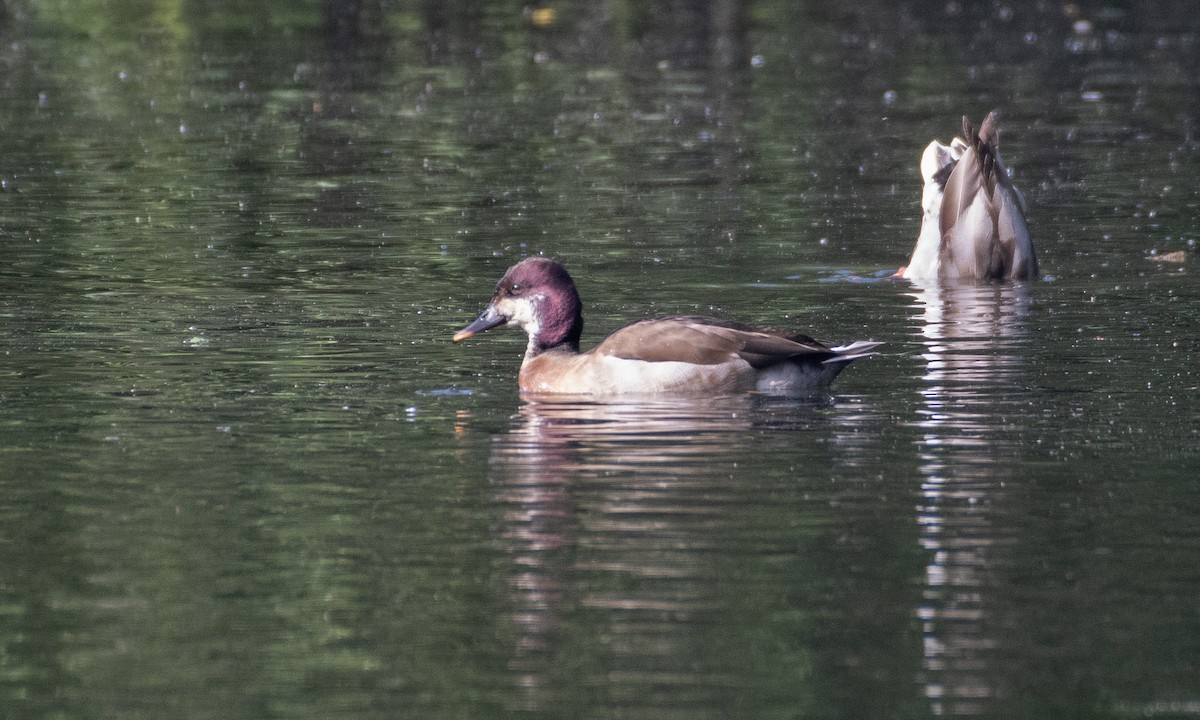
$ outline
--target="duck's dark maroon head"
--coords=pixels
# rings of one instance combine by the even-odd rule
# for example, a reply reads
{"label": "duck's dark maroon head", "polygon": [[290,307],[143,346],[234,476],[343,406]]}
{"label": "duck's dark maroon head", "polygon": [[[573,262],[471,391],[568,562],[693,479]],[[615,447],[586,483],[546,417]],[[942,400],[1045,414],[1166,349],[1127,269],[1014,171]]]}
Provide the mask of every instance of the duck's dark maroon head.
{"label": "duck's dark maroon head", "polygon": [[530,334],[532,351],[540,351],[564,345],[577,351],[583,325],[581,302],[572,278],[563,266],[553,260],[532,256],[511,267],[499,282],[488,308],[476,321],[454,336],[456,342],[476,333],[506,323],[519,325]]}

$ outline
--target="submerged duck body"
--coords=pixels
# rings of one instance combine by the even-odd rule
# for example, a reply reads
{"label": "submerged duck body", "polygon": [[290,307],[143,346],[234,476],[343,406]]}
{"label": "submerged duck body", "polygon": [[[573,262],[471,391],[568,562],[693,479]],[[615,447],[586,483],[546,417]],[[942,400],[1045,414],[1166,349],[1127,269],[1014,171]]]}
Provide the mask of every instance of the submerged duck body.
{"label": "submerged duck body", "polygon": [[1038,264],[1026,221],[1024,199],[1012,183],[999,155],[999,138],[994,111],[984,119],[977,132],[963,117],[963,138],[955,138],[949,147],[933,140],[922,155],[921,170],[925,182],[922,200],[923,215],[920,235],[909,263],[899,274],[913,280],[948,279],[973,280],[1027,280],[1037,277]]}
{"label": "submerged duck body", "polygon": [[828,347],[802,334],[789,334],[703,317],[673,317],[641,321],[616,331],[591,350],[580,352],[579,345],[583,324],[582,305],[573,280],[561,264],[543,257],[530,257],[511,267],[499,282],[492,299],[480,317],[452,337],[457,343],[475,334],[508,323],[526,331],[529,341],[519,374],[520,391],[527,395],[720,395],[755,391],[779,394],[799,394],[827,386],[850,361],[869,355],[881,343],[862,341],[839,347]]}

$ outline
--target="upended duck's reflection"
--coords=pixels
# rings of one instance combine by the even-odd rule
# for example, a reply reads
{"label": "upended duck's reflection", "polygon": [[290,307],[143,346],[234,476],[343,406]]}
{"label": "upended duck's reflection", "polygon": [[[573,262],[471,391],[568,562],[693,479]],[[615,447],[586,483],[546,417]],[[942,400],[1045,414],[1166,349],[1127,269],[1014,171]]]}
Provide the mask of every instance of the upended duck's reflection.
{"label": "upended duck's reflection", "polygon": [[915,317],[923,337],[925,368],[918,421],[922,503],[918,507],[921,545],[930,553],[919,616],[923,624],[925,691],[936,714],[974,714],[985,712],[990,701],[1006,692],[991,663],[998,639],[987,631],[995,599],[989,597],[998,536],[992,517],[1002,497],[1012,454],[1020,450],[1005,430],[1020,422],[1027,333],[1025,322],[1032,301],[1026,284],[926,285],[914,287]]}
{"label": "upended duck's reflection", "polygon": [[[756,428],[793,422],[814,431],[836,434],[839,414],[757,398],[740,397],[688,402],[535,402],[522,406],[508,433],[494,441],[491,458],[498,550],[507,571],[508,612],[515,634],[508,669],[520,691],[515,701],[525,710],[545,710],[592,692],[627,709],[652,701],[656,707],[717,707],[721,693],[711,674],[715,667],[697,662],[694,643],[703,642],[724,602],[717,594],[712,553],[727,552],[739,532],[737,508],[746,504],[745,484],[730,481],[745,470],[747,437]],[[845,413],[854,423],[859,407]]]}

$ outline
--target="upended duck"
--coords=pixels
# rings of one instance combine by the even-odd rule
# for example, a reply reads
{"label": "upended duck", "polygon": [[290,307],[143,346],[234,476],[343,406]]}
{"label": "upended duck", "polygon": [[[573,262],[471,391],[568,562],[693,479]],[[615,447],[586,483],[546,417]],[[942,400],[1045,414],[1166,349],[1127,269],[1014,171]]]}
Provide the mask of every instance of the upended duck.
{"label": "upended duck", "polygon": [[581,301],[573,279],[561,264],[543,257],[528,257],[510,268],[497,285],[489,305],[477,319],[452,336],[455,343],[505,323],[523,329],[528,335],[528,344],[519,373],[519,388],[523,395],[562,394],[604,396],[627,395],[713,396],[753,391],[775,394],[804,394],[827,386],[852,361],[870,355],[880,343],[865,340],[831,348],[803,334],[784,333],[705,317],[673,317],[643,320],[616,331],[590,350],[579,352],[583,325]]}
{"label": "upended duck", "polygon": [[996,112],[990,112],[975,132],[967,117],[963,118],[963,138],[954,138],[949,147],[933,140],[922,154],[921,168],[924,184],[922,202],[923,214],[921,230],[910,261],[898,274],[912,280],[948,279],[1005,281],[1034,279],[1038,272],[1038,264],[1026,221],[1024,197],[1013,185],[999,155],[999,135],[996,125]]}

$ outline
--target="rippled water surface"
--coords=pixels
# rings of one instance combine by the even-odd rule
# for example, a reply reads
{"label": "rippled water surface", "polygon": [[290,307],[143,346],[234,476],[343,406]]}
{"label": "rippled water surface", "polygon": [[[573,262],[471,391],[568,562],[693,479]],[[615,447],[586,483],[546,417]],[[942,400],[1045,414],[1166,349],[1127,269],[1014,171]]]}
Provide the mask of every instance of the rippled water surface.
{"label": "rippled water surface", "polygon": [[[1200,27],[1190,3],[632,3],[180,2],[22,2],[0,3],[0,330],[0,703],[5,717],[426,718],[1188,717],[1200,714],[1200,427],[1197,96]],[[560,258],[577,278],[586,308],[585,346],[637,317],[706,313],[801,330],[828,341],[884,340],[881,355],[851,365],[825,397],[640,402],[522,402],[515,383],[525,338],[500,328],[456,346],[448,338],[478,314],[505,267],[532,253]],[[918,235],[921,149],[999,107],[1005,157],[1026,197],[1043,278],[1018,285],[926,286],[888,279]]]}

